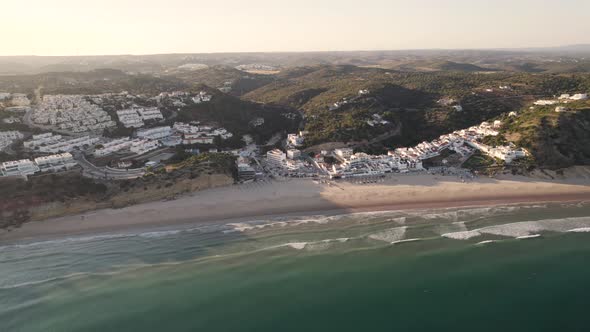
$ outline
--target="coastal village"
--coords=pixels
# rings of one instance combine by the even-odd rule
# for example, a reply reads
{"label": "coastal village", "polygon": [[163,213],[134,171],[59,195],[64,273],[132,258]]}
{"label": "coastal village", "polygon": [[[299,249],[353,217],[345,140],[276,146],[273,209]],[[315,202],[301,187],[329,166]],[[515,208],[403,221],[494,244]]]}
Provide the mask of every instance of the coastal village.
{"label": "coastal village", "polygon": [[[32,158],[0,162],[0,174],[4,177],[26,177],[41,173],[79,170],[84,177],[105,180],[127,180],[144,176],[148,170],[162,167],[180,148],[188,154],[213,153],[231,154],[235,157],[238,182],[246,182],[269,178],[312,178],[317,180],[360,179],[380,177],[390,174],[429,172],[440,172],[459,175],[465,179],[474,175],[461,166],[475,154],[484,155],[506,165],[528,156],[530,152],[511,143],[503,145],[485,144],[486,138],[498,136],[503,123],[500,119],[445,134],[433,140],[408,147],[391,147],[386,154],[376,155],[358,151],[351,147],[339,147],[328,150],[310,151],[305,144],[307,131],[301,131],[271,138],[274,144],[256,145],[248,135],[241,138],[245,146],[237,149],[221,148],[218,143],[231,138],[235,135],[221,126],[210,123],[170,121],[174,116],[165,115],[160,105],[164,99],[176,107],[210,102],[214,97],[205,91],[194,92],[165,92],[137,103],[139,98],[126,92],[97,95],[44,95],[38,104],[33,104],[25,94],[0,93],[0,100],[9,101],[11,106],[5,109],[14,114],[13,120],[35,129],[35,133],[12,130],[0,132],[0,151],[9,152],[17,148],[30,154]],[[556,99],[535,101],[534,106],[556,105],[555,112],[565,112],[570,101],[587,100],[587,94],[580,93],[572,95],[564,94]],[[357,96],[336,102],[329,109],[336,109],[368,94],[369,90],[360,90]],[[124,127],[131,135],[118,137],[103,136],[105,130]],[[378,114],[373,114],[366,122],[371,127],[389,124]],[[265,119],[261,117],[250,121],[249,125],[255,127],[264,124]],[[454,103],[445,98],[438,103]],[[516,112],[511,112],[509,117],[517,117]],[[455,110],[460,111],[460,105],[455,105]]]}

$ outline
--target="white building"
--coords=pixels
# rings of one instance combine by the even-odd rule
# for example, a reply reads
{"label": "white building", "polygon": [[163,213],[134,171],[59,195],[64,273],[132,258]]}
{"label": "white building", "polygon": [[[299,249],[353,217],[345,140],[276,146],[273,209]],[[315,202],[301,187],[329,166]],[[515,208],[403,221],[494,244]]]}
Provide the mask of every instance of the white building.
{"label": "white building", "polygon": [[93,153],[95,157],[101,157],[123,150],[131,148],[131,143],[130,138],[126,137],[124,138],[118,139],[102,144],[102,147],[95,149]]}
{"label": "white building", "polygon": [[153,107],[149,108],[137,108],[137,111],[142,119],[142,120],[146,121],[147,120],[159,120],[163,119],[163,116],[160,110],[156,107]]}
{"label": "white building", "polygon": [[70,153],[62,153],[64,154],[59,154],[41,157],[35,158],[34,162],[37,165],[41,172],[56,172],[61,171],[68,170],[76,166],[77,164],[73,157]]}
{"label": "white building", "polygon": [[196,96],[192,98],[192,100],[195,104],[199,104],[203,102],[208,102],[212,99],[212,95],[207,94],[205,91],[200,91]]}
{"label": "white building", "polygon": [[172,135],[172,128],[168,126],[160,126],[162,127],[158,127],[146,129],[141,129],[137,131],[136,136],[140,138],[155,140],[161,139],[169,136]]}
{"label": "white building", "polygon": [[130,149],[130,151],[136,154],[140,155],[152,151],[156,149],[160,146],[159,142],[155,140],[143,139],[135,139],[134,141],[133,139]]}
{"label": "white building", "polygon": [[584,100],[588,99],[588,95],[586,94],[576,94],[569,98],[572,100]]}
{"label": "white building", "polygon": [[288,143],[293,146],[298,147],[303,145],[304,141],[304,137],[298,134],[288,134]]}
{"label": "white building", "polygon": [[47,145],[54,144],[62,140],[62,136],[60,135],[53,135],[53,133],[45,133],[43,134],[33,135],[31,140],[30,140],[23,142],[23,146],[28,149],[34,149],[43,145]]}
{"label": "white building", "polygon": [[346,159],[351,157],[353,153],[353,149],[351,148],[343,148],[339,149],[335,149],[334,152],[336,155],[342,158]]}
{"label": "white building", "polygon": [[296,149],[291,149],[287,150],[287,158],[292,159],[300,158],[301,156],[301,151]]}
{"label": "white building", "polygon": [[538,100],[534,102],[534,105],[542,106],[553,105],[557,103],[557,101],[553,100]]}
{"label": "white building", "polygon": [[555,108],[555,112],[566,112],[567,110],[567,108],[562,106],[558,106]]}
{"label": "white building", "polygon": [[25,176],[32,175],[40,170],[38,167],[33,161],[26,159],[22,160],[14,161],[8,161],[0,164],[0,173],[4,176]]}
{"label": "white building", "polygon": [[117,115],[120,122],[122,123],[125,128],[138,128],[144,126],[144,123],[141,117],[137,112],[136,110],[132,109],[128,109],[124,110],[121,110],[117,111]]}
{"label": "white building", "polygon": [[85,136],[68,139],[63,139],[60,135],[60,139],[52,143],[41,145],[35,148],[37,150],[41,152],[48,153],[57,153],[70,152],[77,148],[89,147],[93,145],[99,141],[99,138],[95,137]]}
{"label": "white building", "polygon": [[270,165],[275,166],[284,166],[286,162],[286,154],[282,151],[278,149],[274,149],[272,150],[267,152],[266,157],[267,155],[267,161]]}
{"label": "white building", "polygon": [[193,144],[213,144],[214,142],[214,137],[210,136],[207,136],[200,132],[196,133],[184,134],[184,138],[183,143],[188,145]]}

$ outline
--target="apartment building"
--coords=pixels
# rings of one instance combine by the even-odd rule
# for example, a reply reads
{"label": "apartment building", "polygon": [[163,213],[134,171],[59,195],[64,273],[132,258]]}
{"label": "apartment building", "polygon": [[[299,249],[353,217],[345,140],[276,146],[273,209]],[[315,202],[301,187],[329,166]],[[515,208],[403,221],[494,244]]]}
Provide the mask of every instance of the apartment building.
{"label": "apartment building", "polygon": [[159,142],[155,140],[143,139],[136,139],[134,140],[133,140],[130,147],[130,151],[136,154],[141,155],[159,148],[160,144]]}
{"label": "apartment building", "polygon": [[286,163],[287,157],[286,159],[286,154],[282,151],[278,149],[274,149],[272,150],[267,152],[266,156],[267,158],[267,162],[272,166],[284,166]]}
{"label": "apartment building", "polygon": [[32,161],[27,159],[22,159],[24,160],[10,161],[4,162],[0,164],[0,173],[4,176],[25,176],[32,175],[39,171],[39,167]]}
{"label": "apartment building", "polygon": [[129,149],[131,146],[131,142],[129,137],[123,137],[125,138],[118,139],[102,144],[102,147],[94,150],[94,157],[103,157],[113,153],[118,152],[122,150]]}
{"label": "apartment building", "polygon": [[155,140],[161,139],[172,135],[172,128],[168,126],[160,126],[162,127],[158,127],[146,129],[141,129],[136,132],[136,136],[140,138],[146,139]]}
{"label": "apartment building", "polygon": [[77,164],[73,157],[70,153],[64,153],[60,154],[52,155],[48,156],[40,157],[34,159],[35,164],[36,164],[41,172],[56,172],[68,170],[76,166]]}

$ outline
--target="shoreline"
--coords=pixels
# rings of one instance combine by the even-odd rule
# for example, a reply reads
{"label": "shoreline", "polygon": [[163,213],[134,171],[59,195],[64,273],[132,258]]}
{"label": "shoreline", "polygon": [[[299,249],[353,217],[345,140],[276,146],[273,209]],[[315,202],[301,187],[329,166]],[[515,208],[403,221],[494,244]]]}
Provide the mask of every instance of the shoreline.
{"label": "shoreline", "polygon": [[26,223],[17,229],[0,232],[0,244],[5,243],[57,237],[80,236],[92,234],[106,234],[139,230],[211,225],[221,225],[234,222],[292,216],[325,215],[372,212],[477,207],[534,203],[590,201],[590,181],[552,181],[515,177],[504,179],[480,179],[464,184],[457,180],[428,175],[389,178],[383,184],[359,185],[341,182],[331,186],[315,184],[308,180],[293,180],[285,182],[272,182],[264,184],[240,185],[204,190],[175,200],[144,203],[119,209],[107,209],[91,211],[82,214]]}

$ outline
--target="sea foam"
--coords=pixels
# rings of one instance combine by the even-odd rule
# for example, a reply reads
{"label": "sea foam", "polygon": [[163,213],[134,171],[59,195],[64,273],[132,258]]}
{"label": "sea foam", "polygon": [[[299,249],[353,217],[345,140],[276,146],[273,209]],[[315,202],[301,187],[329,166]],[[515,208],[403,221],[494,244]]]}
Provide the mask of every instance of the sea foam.
{"label": "sea foam", "polygon": [[383,241],[385,242],[392,243],[403,239],[405,235],[407,227],[403,226],[401,227],[392,228],[368,235],[368,238],[379,241]]}

